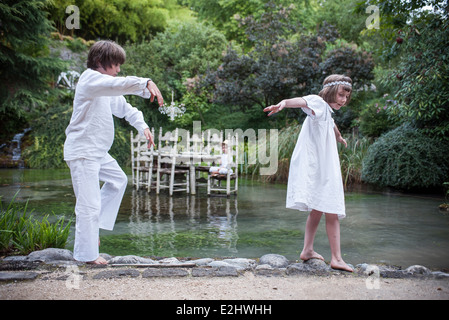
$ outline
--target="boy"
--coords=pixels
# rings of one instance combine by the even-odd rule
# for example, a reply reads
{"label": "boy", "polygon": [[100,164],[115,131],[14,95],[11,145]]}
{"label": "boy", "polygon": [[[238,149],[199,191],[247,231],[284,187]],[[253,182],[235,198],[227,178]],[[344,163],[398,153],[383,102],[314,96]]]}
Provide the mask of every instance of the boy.
{"label": "boy", "polygon": [[[106,260],[99,256],[99,228],[112,230],[128,180],[126,175],[108,152],[113,142],[114,132],[113,115],[126,120],[148,139],[150,146],[154,144],[153,138],[141,112],[127,103],[123,95],[129,94],[138,95],[144,98],[157,98],[159,106],[163,106],[163,98],[156,84],[148,78],[130,77],[116,77],[120,69],[120,65],[125,62],[126,54],[122,47],[111,41],[97,41],[88,52],[87,70],[81,75],[76,88],[73,106],[73,113],[69,124],[66,130],[66,140],[64,146],[64,158],[70,169],[76,201],[75,211],[76,217],[76,228],[74,250],[74,256],[75,260],[96,264],[107,264]],[[100,188],[99,181],[104,181],[104,185]]]}

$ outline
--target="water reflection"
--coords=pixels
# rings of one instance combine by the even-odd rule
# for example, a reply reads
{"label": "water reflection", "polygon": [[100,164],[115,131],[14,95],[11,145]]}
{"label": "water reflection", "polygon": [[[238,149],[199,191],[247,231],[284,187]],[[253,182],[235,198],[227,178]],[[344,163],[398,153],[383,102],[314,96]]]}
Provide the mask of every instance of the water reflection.
{"label": "water reflection", "polygon": [[[124,196],[114,231],[102,231],[100,251],[114,255],[124,255],[192,257],[235,257],[256,258],[268,253],[276,253],[284,255],[291,260],[297,259],[302,248],[306,214],[285,208],[286,185],[262,184],[250,180],[240,179],[238,197],[207,197],[206,190],[200,189],[195,196],[180,194],[170,198],[165,192],[158,195],[133,189],[130,183]],[[341,245],[345,260],[350,263],[386,263],[406,267],[416,263],[435,268],[449,268],[449,215],[437,210],[444,198],[415,195],[394,194],[367,190],[356,190],[345,194],[347,218],[341,221]],[[35,215],[50,213],[69,216],[73,215],[75,200],[68,170],[5,170],[0,170],[0,195],[7,204],[18,190],[16,201],[29,202],[28,208]],[[315,249],[329,261],[330,251],[323,218],[315,239]],[[73,249],[74,223],[69,242],[68,249]]]}
{"label": "water reflection", "polygon": [[[192,249],[211,253],[224,252],[228,255],[237,254],[238,230],[238,198],[233,196],[229,198],[221,197],[210,197],[198,195],[194,196],[187,195],[174,197],[169,197],[163,194],[159,195],[139,190],[132,189],[129,199],[130,203],[124,205],[123,211],[128,212],[127,218],[124,216],[119,218],[114,229],[114,234],[119,234],[122,229],[132,236],[133,247],[141,254],[158,255],[171,253],[178,256],[188,242],[192,248],[184,248],[192,254]],[[105,234],[110,237],[105,242],[113,241],[113,233]],[[126,205],[130,205],[129,212]]]}

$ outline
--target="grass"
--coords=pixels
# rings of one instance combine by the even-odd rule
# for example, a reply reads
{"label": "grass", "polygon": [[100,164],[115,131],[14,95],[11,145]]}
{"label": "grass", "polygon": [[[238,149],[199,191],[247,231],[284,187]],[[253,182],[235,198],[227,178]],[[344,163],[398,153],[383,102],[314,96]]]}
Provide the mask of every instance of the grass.
{"label": "grass", "polygon": [[65,217],[61,217],[55,223],[49,222],[50,214],[46,214],[40,219],[35,218],[28,210],[28,200],[23,206],[15,201],[16,194],[5,209],[4,204],[0,200],[0,254],[16,254],[26,255],[33,251],[40,250],[47,248],[65,248],[70,230],[72,220],[66,221]]}
{"label": "grass", "polygon": [[373,143],[372,139],[366,138],[360,138],[352,136],[347,136],[349,137],[345,137],[348,145],[346,149],[342,144],[338,144],[338,148],[340,160],[341,171],[345,189],[346,189],[349,184],[354,183],[361,183],[362,162],[367,153],[369,146]]}
{"label": "grass", "polygon": [[[358,137],[351,135],[345,136],[348,145],[346,149],[342,144],[338,143],[338,149],[342,174],[345,189],[352,183],[360,183],[361,181],[362,162],[370,145],[373,143],[372,139],[363,137]],[[298,137],[301,129],[301,125],[292,125],[284,128],[279,131],[278,145],[279,159],[277,172],[273,175],[269,176],[263,176],[262,180],[266,182],[287,182],[288,178],[290,159],[297,142]],[[253,175],[258,173],[259,168],[259,164],[257,164],[249,167]]]}

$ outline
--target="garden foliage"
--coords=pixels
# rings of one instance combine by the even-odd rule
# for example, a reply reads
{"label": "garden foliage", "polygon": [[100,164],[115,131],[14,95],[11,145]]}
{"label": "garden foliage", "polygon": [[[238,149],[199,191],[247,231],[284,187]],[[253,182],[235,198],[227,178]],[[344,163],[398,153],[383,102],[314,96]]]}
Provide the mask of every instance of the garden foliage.
{"label": "garden foliage", "polygon": [[24,255],[36,250],[42,250],[48,248],[64,248],[67,242],[68,237],[72,220],[66,221],[65,217],[58,218],[56,222],[51,221],[53,217],[48,214],[41,218],[34,218],[27,210],[28,202],[23,205],[16,201],[16,194],[6,208],[0,200],[0,254],[15,252]]}
{"label": "garden foliage", "polygon": [[45,92],[48,88],[48,83],[54,82],[58,75],[66,65],[62,60],[49,56],[49,34],[52,29],[51,23],[47,18],[44,10],[46,5],[45,1],[35,0],[20,1],[12,0],[2,0],[0,7],[0,119],[1,126],[0,141],[8,138],[11,134],[19,132],[27,126],[33,112],[42,109],[45,105]]}
{"label": "garden foliage", "polygon": [[402,51],[403,56],[397,66],[385,81],[394,91],[398,103],[392,107],[391,113],[401,121],[411,123],[430,136],[435,136],[443,140],[449,140],[449,22],[447,18],[443,18],[433,14],[428,14],[414,24],[398,30],[398,37],[393,49]]}
{"label": "garden foliage", "polygon": [[449,160],[446,153],[441,150],[448,150],[449,144],[441,142],[436,139],[425,135],[420,131],[410,126],[403,125],[383,135],[374,143],[370,146],[366,155],[363,161],[362,180],[382,186],[388,186],[406,190],[411,189],[420,189],[440,187],[449,176]]}
{"label": "garden foliage", "polygon": [[[26,166],[36,168],[66,167],[62,157],[65,128],[69,122],[73,94],[54,85],[59,73],[77,64],[78,72],[85,68],[78,62],[62,62],[58,52],[64,46],[83,57],[93,40],[109,38],[125,47],[128,56],[120,74],[151,77],[157,84],[169,105],[173,91],[175,104],[186,104],[186,114],[172,122],[159,112],[157,103],[131,96],[125,98],[142,112],[151,127],[171,130],[176,127],[191,129],[193,121],[201,121],[202,129],[251,128],[279,128],[285,145],[294,146],[294,133],[305,116],[300,110],[290,109],[269,118],[262,112],[263,108],[287,98],[318,93],[326,76],[333,73],[344,73],[354,80],[354,89],[350,105],[333,115],[336,123],[347,138],[351,133],[350,148],[340,151],[345,181],[360,181],[361,160],[370,142],[378,138],[380,143],[388,136],[386,132],[406,123],[413,136],[405,140],[435,138],[446,142],[449,136],[448,83],[449,36],[448,31],[448,3],[444,0],[370,0],[369,4],[378,6],[382,19],[379,29],[366,29],[366,3],[358,0],[324,1],[316,0],[292,1],[282,0],[193,0],[145,1],[115,0],[111,1],[25,0],[16,1],[4,0],[0,6],[0,120],[2,124],[0,146],[5,146],[15,133],[32,128],[25,138],[23,155]],[[420,166],[420,158],[393,158],[381,156],[375,161],[365,161],[363,169],[367,181],[404,188],[416,186],[418,180],[422,187],[438,184],[439,179],[430,175],[425,179],[406,179],[407,174],[391,173],[389,183],[376,178],[378,165],[397,168]],[[129,131],[133,129],[123,120],[116,119],[115,142],[110,153],[123,165],[129,165]],[[68,5],[76,5],[80,11],[80,29],[67,29],[65,25]],[[279,177],[269,177],[274,181],[282,180],[288,173],[288,153],[281,153]],[[434,153],[444,154],[447,146],[443,143],[433,143]],[[378,144],[370,148],[369,155],[383,152]],[[406,143],[411,148],[405,153],[420,153]],[[422,9],[430,6],[436,10],[428,11]]]}

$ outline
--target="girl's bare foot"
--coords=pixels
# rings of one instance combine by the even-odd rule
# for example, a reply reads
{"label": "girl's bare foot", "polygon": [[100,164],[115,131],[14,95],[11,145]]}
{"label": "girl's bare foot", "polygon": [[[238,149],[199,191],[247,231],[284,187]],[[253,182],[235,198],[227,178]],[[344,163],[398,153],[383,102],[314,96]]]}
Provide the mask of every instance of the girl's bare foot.
{"label": "girl's bare foot", "polygon": [[355,271],[350,267],[342,260],[331,260],[330,266],[334,269],[346,271],[351,272]]}
{"label": "girl's bare foot", "polygon": [[105,259],[100,256],[96,260],[92,261],[86,262],[87,264],[102,265],[108,264],[108,263]]}
{"label": "girl's bare foot", "polygon": [[301,260],[306,261],[312,259],[317,259],[325,261],[324,260],[324,258],[319,254],[314,251],[308,252],[303,251],[300,255],[300,259],[303,259]]}

